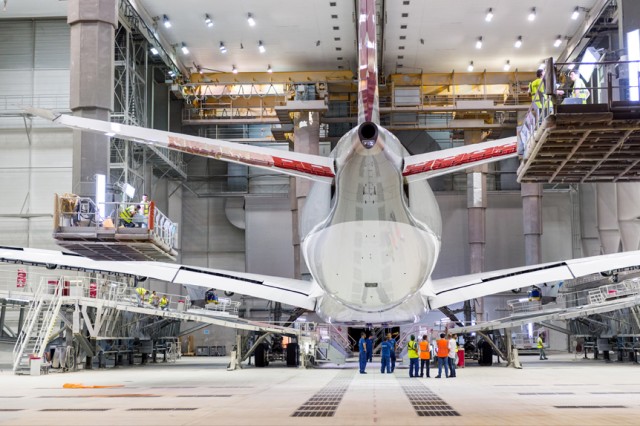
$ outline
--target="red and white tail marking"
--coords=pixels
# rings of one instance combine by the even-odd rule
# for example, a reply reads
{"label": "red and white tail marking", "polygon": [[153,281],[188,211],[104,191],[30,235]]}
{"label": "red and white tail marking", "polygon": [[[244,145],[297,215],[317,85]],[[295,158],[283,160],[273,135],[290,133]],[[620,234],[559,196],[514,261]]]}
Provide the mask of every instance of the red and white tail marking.
{"label": "red and white tail marking", "polygon": [[379,124],[378,85],[377,54],[376,21],[376,17],[375,0],[360,0],[359,4],[358,25],[358,76],[359,80],[358,95],[358,123],[369,122],[373,122]]}

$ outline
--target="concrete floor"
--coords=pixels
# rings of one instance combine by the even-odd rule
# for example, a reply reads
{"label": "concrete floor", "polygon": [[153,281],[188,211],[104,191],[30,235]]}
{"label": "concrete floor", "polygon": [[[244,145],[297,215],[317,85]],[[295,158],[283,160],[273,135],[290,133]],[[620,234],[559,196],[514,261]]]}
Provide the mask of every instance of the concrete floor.
{"label": "concrete floor", "polygon": [[[5,370],[0,375],[0,425],[31,425],[54,424],[77,425],[204,425],[213,424],[236,425],[297,425],[301,424],[384,425],[427,424],[469,425],[494,424],[623,425],[638,424],[640,413],[640,370],[637,364],[574,359],[573,355],[551,353],[549,361],[539,361],[537,356],[520,357],[525,368],[518,370],[495,364],[491,367],[480,367],[474,362],[459,371],[456,379],[409,379],[407,368],[397,368],[394,374],[379,374],[379,362],[369,365],[367,376],[358,374],[355,362],[342,369],[300,369],[274,365],[267,368],[248,367],[234,372],[226,372],[227,358],[183,358],[175,364],[162,364],[61,374],[53,372],[45,376],[16,376]],[[293,416],[295,412],[306,413],[307,402],[316,403],[315,413],[329,412],[338,405],[333,416],[304,419]],[[63,389],[65,382],[87,385],[119,385],[123,387],[103,389]],[[423,413],[458,415],[454,418],[437,416],[428,419],[420,417],[410,400],[414,401]]]}

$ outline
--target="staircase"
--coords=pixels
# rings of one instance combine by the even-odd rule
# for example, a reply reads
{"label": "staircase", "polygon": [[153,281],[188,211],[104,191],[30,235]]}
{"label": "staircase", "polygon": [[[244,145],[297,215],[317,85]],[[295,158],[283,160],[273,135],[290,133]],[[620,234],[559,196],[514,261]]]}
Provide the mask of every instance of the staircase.
{"label": "staircase", "polygon": [[[32,301],[26,320],[26,325],[22,330],[17,340],[13,353],[14,364],[13,365],[13,370],[15,374],[29,374],[29,361],[31,356],[42,358],[47,345],[53,333],[53,330],[57,321],[62,302],[62,290],[63,288],[59,280],[55,286],[48,284],[46,278],[42,278]],[[54,294],[48,294],[47,291],[53,291]]]}
{"label": "staircase", "polygon": [[329,324],[325,325],[318,325],[318,331],[319,339],[316,348],[316,362],[329,363],[340,365],[345,363],[347,358],[352,356],[351,349],[351,345],[348,339],[339,332],[332,325]]}

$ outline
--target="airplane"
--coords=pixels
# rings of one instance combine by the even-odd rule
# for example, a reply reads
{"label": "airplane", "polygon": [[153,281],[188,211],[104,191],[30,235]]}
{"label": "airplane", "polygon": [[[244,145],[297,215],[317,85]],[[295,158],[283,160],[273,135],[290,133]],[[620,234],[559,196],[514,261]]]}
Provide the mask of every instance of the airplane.
{"label": "airplane", "polygon": [[636,251],[520,267],[435,280],[431,278],[440,251],[442,226],[438,205],[426,179],[518,155],[514,137],[410,156],[395,136],[381,126],[379,117],[375,1],[361,0],[358,5],[358,125],[340,139],[329,157],[282,151],[60,114],[46,110],[27,108],[27,112],[69,127],[230,162],[244,164],[315,181],[306,201],[301,221],[302,251],[312,279],[307,281],[183,265],[154,262],[116,262],[96,261],[68,253],[35,249],[0,247],[0,261],[114,273],[124,273],[153,278],[177,284],[202,286],[276,301],[314,311],[327,322],[350,324],[397,324],[417,322],[430,310],[475,298],[552,281],[568,280],[596,273],[638,267],[640,263],[640,252]]}

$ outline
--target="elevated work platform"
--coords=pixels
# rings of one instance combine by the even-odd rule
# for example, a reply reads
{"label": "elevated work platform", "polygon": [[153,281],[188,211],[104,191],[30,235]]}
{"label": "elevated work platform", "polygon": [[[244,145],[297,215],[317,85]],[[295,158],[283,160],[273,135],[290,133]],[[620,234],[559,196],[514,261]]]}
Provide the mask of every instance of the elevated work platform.
{"label": "elevated work platform", "polygon": [[[146,261],[150,260],[175,261],[177,254],[175,247],[177,239],[177,224],[172,222],[151,202],[145,207],[137,203],[103,203],[97,206],[92,199],[68,195],[61,196],[55,195],[54,225],[53,236],[59,245],[76,253],[95,260],[128,261]],[[129,216],[125,215],[128,220],[122,219],[125,208],[135,212]]]}
{"label": "elevated work platform", "polygon": [[571,183],[640,181],[640,102],[614,102],[610,105],[600,104],[557,105],[556,112],[546,117],[540,125],[536,125],[534,115],[527,116],[527,121],[523,127],[524,160],[518,171],[518,181],[530,183]]}

